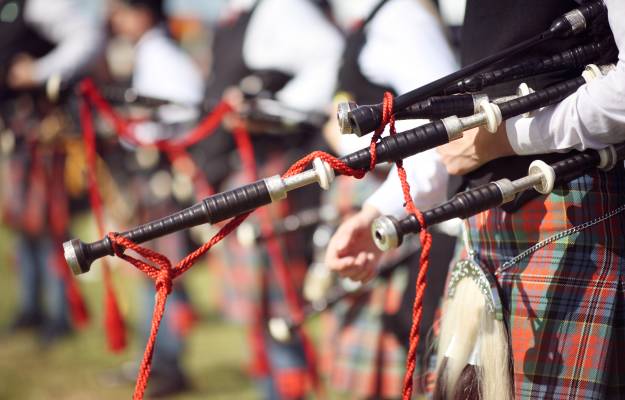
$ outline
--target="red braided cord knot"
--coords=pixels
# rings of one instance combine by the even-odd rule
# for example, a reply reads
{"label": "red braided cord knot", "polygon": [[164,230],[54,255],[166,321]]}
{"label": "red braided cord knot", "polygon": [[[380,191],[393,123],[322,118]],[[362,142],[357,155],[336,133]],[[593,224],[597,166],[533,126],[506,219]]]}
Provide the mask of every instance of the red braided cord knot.
{"label": "red braided cord knot", "polygon": [[139,140],[133,133],[131,127],[136,121],[128,120],[119,115],[111,105],[107,102],[91,79],[87,78],[80,82],[80,93],[93,104],[100,114],[112,124],[115,128],[116,134],[136,146],[153,146],[163,152],[170,152],[175,153],[180,152],[197,143],[212,134],[220,124],[226,114],[233,110],[232,106],[223,100],[217,104],[210,114],[204,117],[194,129],[182,135],[182,139],[176,141],[166,140],[159,141],[147,144]]}
{"label": "red braided cord knot", "polygon": [[[115,255],[127,261],[143,272],[155,281],[156,293],[155,307],[154,308],[150,333],[144,354],[142,359],[137,378],[133,399],[142,399],[144,395],[150,373],[151,365],[156,338],[158,334],[159,327],[164,314],[167,297],[171,293],[174,279],[176,275],[170,261],[164,256],[152,250],[142,247],[118,234],[119,233],[109,233],[108,236],[112,244]],[[158,268],[140,260],[129,256],[123,253],[125,248],[130,249],[158,266]]]}
{"label": "red braided cord knot", "polygon": [[383,100],[382,117],[381,125],[373,134],[370,146],[370,165],[369,170],[374,170],[377,160],[376,145],[385,128],[388,124],[392,135],[396,134],[395,127],[395,120],[393,114],[393,108],[394,100],[393,95],[389,92],[385,92]]}
{"label": "red braided cord knot", "polygon": [[[232,219],[225,225],[206,243],[188,255],[173,267],[168,258],[157,252],[141,246],[113,231],[107,235],[112,245],[114,254],[128,262],[144,273],[154,281],[157,292],[150,333],[139,370],[133,396],[133,400],[139,400],[143,398],[150,374],[153,351],[161,321],[164,315],[167,298],[172,290],[174,280],[192,267],[196,261],[220,241],[233,231],[249,216],[249,212]],[[151,265],[143,261],[125,254],[126,249],[130,249],[155,265]]]}

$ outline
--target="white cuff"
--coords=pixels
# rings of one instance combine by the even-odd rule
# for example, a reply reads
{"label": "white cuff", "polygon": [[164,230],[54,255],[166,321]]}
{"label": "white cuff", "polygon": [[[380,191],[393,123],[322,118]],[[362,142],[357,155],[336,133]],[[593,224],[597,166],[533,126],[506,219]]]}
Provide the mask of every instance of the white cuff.
{"label": "white cuff", "polygon": [[532,127],[535,118],[529,117],[517,116],[506,121],[506,130],[509,142],[515,153],[519,155],[525,155],[538,154],[545,151],[545,143],[542,134],[548,134],[548,132],[541,133],[536,127]]}
{"label": "white cuff", "polygon": [[395,196],[390,196],[387,190],[383,186],[377,189],[363,204],[371,206],[378,210],[381,215],[390,216],[397,218],[402,218],[407,215],[403,204],[402,194],[399,192],[399,197]]}

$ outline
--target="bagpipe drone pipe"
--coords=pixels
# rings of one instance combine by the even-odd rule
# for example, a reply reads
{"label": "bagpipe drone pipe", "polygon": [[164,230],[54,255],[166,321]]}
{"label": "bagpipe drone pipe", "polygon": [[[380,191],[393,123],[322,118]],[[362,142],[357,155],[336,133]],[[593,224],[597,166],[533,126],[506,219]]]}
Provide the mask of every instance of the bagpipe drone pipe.
{"label": "bagpipe drone pipe", "polygon": [[[287,342],[292,340],[294,332],[304,324],[324,312],[330,309],[340,302],[350,298],[352,299],[369,292],[372,286],[370,282],[366,284],[361,284],[350,280],[346,280],[347,283],[340,285],[335,285],[329,288],[323,293],[323,297],[310,302],[304,307],[303,314],[296,320],[284,318],[276,317],[271,318],[268,322],[268,326],[269,332],[274,339],[281,342]],[[402,262],[412,256],[412,252],[408,251],[402,254],[391,262],[385,263],[378,268],[377,278],[386,278],[403,265]]]}
{"label": "bagpipe drone pipe", "polygon": [[[428,98],[448,94],[479,91],[487,86],[545,73],[569,68],[575,66],[579,67],[594,61],[586,59],[599,49],[590,47],[578,47],[549,57],[529,60],[507,67],[488,72],[477,73],[493,66],[513,56],[521,55],[526,51],[548,41],[565,39],[587,33],[592,34],[597,37],[607,37],[606,44],[601,40],[592,40],[600,43],[604,50],[599,50],[606,58],[602,62],[612,62],[609,58],[616,54],[607,55],[607,47],[614,48],[607,27],[607,12],[602,0],[588,2],[556,19],[548,29],[524,41],[478,61],[439,79],[395,98],[392,113],[397,114],[409,108],[419,108],[427,104]],[[357,105],[353,103],[341,103],[337,115],[342,133],[361,136],[373,131],[380,126],[383,105]],[[461,113],[452,112],[448,115],[461,115]],[[429,114],[424,110],[425,118]],[[470,110],[464,108],[465,112]]]}
{"label": "bagpipe drone pipe", "polygon": [[[328,188],[335,175],[343,172],[337,171],[326,161],[316,158],[311,169],[286,177],[277,175],[208,197],[195,205],[155,221],[147,223],[122,233],[120,235],[136,243],[142,243],[176,231],[207,223],[215,224],[239,215],[250,212],[261,206],[286,198],[288,192],[317,182],[324,189]],[[590,79],[604,73],[597,67],[585,71],[583,76],[557,84],[499,104],[483,102],[479,105],[482,111],[471,116],[461,118],[454,116],[432,122],[396,135],[383,138],[375,144],[375,163],[378,164],[402,159],[449,142],[462,136],[463,131],[474,127],[485,126],[494,133],[502,121],[559,102],[571,94]],[[88,272],[93,261],[105,256],[114,254],[114,249],[109,237],[92,243],[84,243],[77,239],[66,242],[64,248],[68,264],[76,274]],[[366,171],[371,163],[371,155],[369,147],[340,158],[336,160],[353,170]]]}
{"label": "bagpipe drone pipe", "polygon": [[614,167],[617,162],[625,159],[625,143],[599,150],[589,150],[578,153],[550,165],[538,160],[534,161],[530,166],[527,176],[515,180],[503,179],[483,185],[479,187],[456,194],[451,199],[436,207],[423,212],[424,226],[412,215],[400,220],[387,216],[377,218],[372,226],[372,235],[377,246],[382,250],[386,251],[398,247],[407,235],[416,234],[426,227],[456,218],[465,219],[476,214],[512,201],[519,194],[530,189],[534,189],[541,194],[548,194],[552,192],[554,186],[577,178],[597,168],[604,170],[608,170]]}

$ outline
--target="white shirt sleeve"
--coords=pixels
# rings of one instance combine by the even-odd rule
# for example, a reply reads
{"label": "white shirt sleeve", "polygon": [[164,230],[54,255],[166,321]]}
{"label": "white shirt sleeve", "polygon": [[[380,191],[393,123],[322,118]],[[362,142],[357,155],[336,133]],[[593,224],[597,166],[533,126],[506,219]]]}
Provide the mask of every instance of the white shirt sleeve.
{"label": "white shirt sleeve", "polygon": [[275,69],[293,75],[292,79],[276,94],[276,98],[290,107],[304,111],[324,111],[331,100],[336,86],[336,75],[343,49],[343,39],[337,29],[321,14],[320,10],[307,0],[264,0],[257,7],[252,16],[245,35],[243,51],[244,60],[250,69]]}
{"label": "white shirt sleeve", "polygon": [[135,135],[144,142],[152,142],[168,135],[181,133],[187,130],[185,126],[180,126],[180,132],[174,132],[165,125],[180,124],[194,122],[200,115],[197,105],[203,100],[204,83],[199,69],[194,63],[190,56],[181,49],[159,27],[146,32],[136,46],[132,85],[138,94],[170,101],[175,104],[160,106],[157,111],[160,122],[146,122],[135,125]]}
{"label": "white shirt sleeve", "polygon": [[559,104],[536,112],[532,118],[515,118],[508,121],[506,125],[509,140],[516,153],[524,155],[558,151],[567,151],[572,149],[583,150],[589,148],[600,149],[607,145],[625,141],[625,19],[625,2],[621,0],[605,0],[608,11],[609,21],[619,52],[619,59],[615,70],[604,77],[590,82]]}
{"label": "white shirt sleeve", "polygon": [[53,50],[35,62],[35,80],[42,85],[53,75],[60,74],[62,79],[66,81],[76,76],[94,57],[100,49],[104,39],[104,33],[101,21],[93,15],[86,14],[85,6],[78,2],[70,0],[30,0],[26,5],[24,17],[27,22],[31,24],[44,37],[57,45]]}
{"label": "white shirt sleeve", "polygon": [[181,49],[158,27],[147,32],[136,45],[135,52],[135,61],[132,85],[138,94],[171,101],[177,103],[195,105],[202,101],[204,85],[201,73],[189,55]]}
{"label": "white shirt sleeve", "polygon": [[410,0],[392,0],[382,7],[365,29],[367,41],[359,57],[359,65],[364,76],[374,83],[390,87],[398,93],[405,93],[455,71],[457,64],[439,21],[420,1]]}
{"label": "white shirt sleeve", "polygon": [[[437,18],[427,10],[420,1],[406,0],[392,0],[380,10],[367,28],[367,42],[359,58],[359,65],[364,75],[372,82],[390,87],[399,93],[404,93],[439,78],[456,70],[457,64]],[[447,196],[448,173],[438,154],[432,150],[412,156],[404,160],[404,165],[411,188],[411,195],[418,208],[428,208],[445,200]],[[386,180],[366,202],[384,214],[400,217],[404,214],[402,189],[394,166]],[[416,127],[424,121],[397,121],[397,132]]]}
{"label": "white shirt sleeve", "polygon": [[[422,209],[428,209],[446,200],[449,175],[437,152],[434,149],[414,155],[404,160],[404,166],[410,186],[410,192],[417,208]],[[400,218],[406,215],[403,198],[403,194],[397,171],[397,167],[393,166],[387,178],[384,182],[365,203],[374,207],[384,215],[390,215]]]}

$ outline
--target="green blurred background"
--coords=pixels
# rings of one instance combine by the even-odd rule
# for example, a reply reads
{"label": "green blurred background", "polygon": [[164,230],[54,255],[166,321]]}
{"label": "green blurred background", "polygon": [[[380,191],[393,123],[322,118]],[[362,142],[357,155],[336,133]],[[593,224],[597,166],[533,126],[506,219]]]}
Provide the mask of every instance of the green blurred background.
{"label": "green blurred background", "polygon": [[[102,286],[95,266],[94,271],[80,280],[81,289],[88,303],[91,319],[89,326],[47,348],[41,346],[34,333],[11,333],[8,329],[12,316],[17,294],[16,290],[18,277],[13,253],[14,243],[11,233],[4,228],[0,228],[0,399],[44,400],[55,399],[122,399],[131,398],[133,384],[112,383],[110,377],[123,364],[134,360],[142,354],[144,343],[137,343],[134,335],[129,333],[130,347],[120,355],[107,352],[102,323]],[[258,399],[257,395],[246,373],[247,359],[245,337],[241,328],[224,322],[218,317],[214,288],[216,284],[205,262],[199,264],[185,277],[199,320],[191,332],[184,362],[190,375],[193,390],[173,399]],[[137,306],[142,276],[125,266],[116,270],[115,283],[120,295],[120,303],[131,329],[137,319]],[[77,225],[84,227],[73,231],[88,231],[91,227],[90,221],[81,220]]]}

